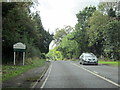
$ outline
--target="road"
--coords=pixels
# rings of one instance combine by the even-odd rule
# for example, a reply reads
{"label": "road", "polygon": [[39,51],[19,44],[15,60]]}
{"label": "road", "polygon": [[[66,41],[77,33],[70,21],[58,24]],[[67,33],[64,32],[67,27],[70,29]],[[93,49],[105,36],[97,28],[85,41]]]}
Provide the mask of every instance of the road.
{"label": "road", "polygon": [[120,87],[120,85],[118,83],[118,69],[119,68],[110,66],[102,65],[97,65],[99,66],[93,65],[81,65],[77,62],[67,61],[52,61],[51,64],[50,68],[48,70],[43,79],[44,79],[42,83],[38,83],[36,86],[36,88],[116,88]]}

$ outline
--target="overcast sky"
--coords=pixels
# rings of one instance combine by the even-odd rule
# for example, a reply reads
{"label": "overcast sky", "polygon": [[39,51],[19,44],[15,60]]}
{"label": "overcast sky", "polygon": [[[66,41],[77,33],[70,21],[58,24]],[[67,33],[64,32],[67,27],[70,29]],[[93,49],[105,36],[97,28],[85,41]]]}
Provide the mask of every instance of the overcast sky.
{"label": "overcast sky", "polygon": [[93,5],[97,6],[99,2],[99,0],[38,0],[40,4],[40,5],[37,6],[37,10],[40,11],[41,20],[42,20],[43,27],[47,30],[49,29],[50,34],[51,33],[56,31],[54,30],[57,28],[63,28],[64,25],[69,25],[73,27],[74,27],[77,22],[76,14],[85,7],[88,6]]}

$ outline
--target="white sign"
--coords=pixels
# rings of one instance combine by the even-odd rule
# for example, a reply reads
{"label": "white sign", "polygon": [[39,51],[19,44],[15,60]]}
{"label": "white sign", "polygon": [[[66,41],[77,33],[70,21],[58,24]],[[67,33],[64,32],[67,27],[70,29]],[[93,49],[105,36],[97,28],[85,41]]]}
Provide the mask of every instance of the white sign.
{"label": "white sign", "polygon": [[26,45],[20,42],[13,45],[14,50],[15,49],[26,49]]}

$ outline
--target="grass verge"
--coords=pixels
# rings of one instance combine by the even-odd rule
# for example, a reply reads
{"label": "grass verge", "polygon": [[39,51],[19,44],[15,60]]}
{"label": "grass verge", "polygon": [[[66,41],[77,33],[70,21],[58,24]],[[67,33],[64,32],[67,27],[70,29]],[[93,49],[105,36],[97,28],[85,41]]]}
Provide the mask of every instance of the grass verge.
{"label": "grass verge", "polygon": [[115,66],[120,66],[120,61],[100,61],[97,63],[101,64],[105,64]]}
{"label": "grass verge", "polygon": [[44,59],[40,59],[36,58],[35,60],[30,60],[30,62],[26,65],[23,66],[21,65],[22,66],[18,65],[20,66],[14,65],[16,66],[12,65],[3,65],[2,68],[2,81],[5,81],[11,79],[11,78],[21,74],[29,70],[30,69],[41,66],[45,64],[45,60]]}

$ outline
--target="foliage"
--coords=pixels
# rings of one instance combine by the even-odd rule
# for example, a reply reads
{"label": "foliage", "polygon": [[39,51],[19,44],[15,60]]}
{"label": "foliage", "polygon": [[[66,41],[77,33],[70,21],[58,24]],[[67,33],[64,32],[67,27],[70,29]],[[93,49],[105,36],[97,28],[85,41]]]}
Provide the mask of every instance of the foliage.
{"label": "foliage", "polygon": [[103,13],[101,13],[98,11],[96,11],[90,19],[88,23],[90,26],[87,31],[89,39],[88,38],[89,43],[89,47],[91,47],[91,49],[97,50],[93,53],[95,53],[99,56],[102,55],[106,57],[108,57],[114,60],[119,60],[118,55],[119,57],[119,42],[118,35],[120,34],[119,29],[120,28],[119,25],[120,22],[117,20],[111,18],[110,19],[108,15],[103,15]]}
{"label": "foliage", "polygon": [[61,51],[63,55],[63,57],[68,59],[77,58],[79,53],[78,44],[74,39],[73,41],[74,35],[73,37],[73,33],[71,33],[69,34],[63,38],[61,43],[57,50]]}
{"label": "foliage", "polygon": [[114,3],[116,2],[103,2],[105,3],[100,3],[98,6],[99,11],[103,13],[104,14],[108,15],[108,16],[113,18],[113,17],[119,20],[120,20],[119,6],[118,8],[119,5],[119,2]]}
{"label": "foliage", "polygon": [[81,26],[82,29],[86,24],[87,21],[89,17],[91,17],[93,12],[96,11],[96,7],[92,6],[94,7],[91,6],[90,7],[86,7],[81,11],[77,14],[76,14],[78,21],[78,22]]}
{"label": "foliage", "polygon": [[56,30],[56,34],[54,36],[55,42],[58,46],[62,40],[62,38],[71,32],[74,31],[74,28],[70,26],[63,26],[65,27],[61,29],[57,28]]}
{"label": "foliage", "polygon": [[106,61],[108,62],[104,61],[99,61],[100,64],[105,64],[115,66],[119,66],[120,64],[120,62],[116,61],[117,62],[113,61]]}
{"label": "foliage", "polygon": [[120,54],[120,37],[119,39],[120,31],[120,21],[116,20],[113,20],[107,24],[106,27],[106,31],[104,35],[106,39],[105,38],[104,50],[105,54],[107,54],[111,59],[116,60],[120,60],[119,58],[120,56],[119,52]]}
{"label": "foliage", "polygon": [[[2,36],[2,51],[3,63],[9,62],[13,60],[13,44],[18,43],[16,42],[21,42],[25,44],[26,44],[27,48],[26,52],[27,58],[31,57],[35,57],[37,56],[41,58],[42,53],[47,53],[49,50],[49,43],[50,43],[52,39],[52,35],[49,34],[49,32],[45,31],[42,24],[41,19],[38,12],[34,13],[30,12],[30,9],[29,9],[32,5],[32,3],[27,2],[23,3],[15,2],[8,2],[10,3],[4,2],[2,6],[3,11],[2,16],[3,27]],[[9,61],[8,59],[9,57]]]}
{"label": "foliage", "polygon": [[95,11],[96,11],[96,7],[92,6],[94,7],[91,6],[89,7],[87,7],[82,10],[84,11],[81,11],[76,15],[78,19],[78,22],[75,26],[75,31],[76,31],[74,36],[76,37],[74,38],[77,42],[79,46],[80,54],[84,52],[89,52],[88,43],[88,39],[87,30],[86,32],[87,28],[89,28],[88,22],[89,18],[89,16],[90,18]]}
{"label": "foliage", "polygon": [[57,32],[54,37],[55,39],[60,41],[58,45],[54,51],[54,52],[59,51],[61,52],[63,58],[66,59],[70,59],[77,58],[82,54],[80,53],[87,52],[91,52],[98,56],[99,57],[109,58],[113,60],[119,60],[120,54],[119,56],[120,48],[120,39],[118,38],[120,34],[120,21],[116,18],[115,17],[115,13],[111,8],[110,12],[108,9],[109,14],[105,14],[104,9],[105,11],[105,6],[103,5],[98,7],[100,8],[97,11],[96,9],[93,5],[93,7],[87,7],[85,8],[76,15],[78,19],[78,23],[75,26],[75,30],[71,31],[73,32],[66,33],[65,29],[63,29]]}
{"label": "foliage", "polygon": [[108,10],[108,15],[111,17],[116,17],[116,12],[112,9],[114,8],[110,8],[109,12]]}
{"label": "foliage", "polygon": [[57,48],[56,46],[54,49],[49,51],[49,54],[48,52],[46,56],[48,59],[57,60],[62,60],[63,58],[62,53],[61,52],[56,50]]}
{"label": "foliage", "polygon": [[23,66],[19,66],[7,65],[3,65],[2,69],[3,69],[2,73],[3,71],[2,77],[2,81],[4,81],[16,76],[21,74],[22,73],[23,73],[30,69],[40,66],[44,65],[45,61],[44,59],[40,59],[30,60],[29,58],[28,62],[29,60],[29,64]]}
{"label": "foliage", "polygon": [[88,25],[91,27],[87,28],[87,34],[89,38],[88,39],[88,43],[89,41],[88,46],[90,47],[90,51],[91,51],[96,54],[99,55],[101,55],[103,51],[102,52],[103,44],[105,39],[104,35],[105,31],[105,27],[109,21],[109,20],[108,16],[102,14],[101,12],[98,11],[94,12],[92,18],[91,16],[88,22]]}

